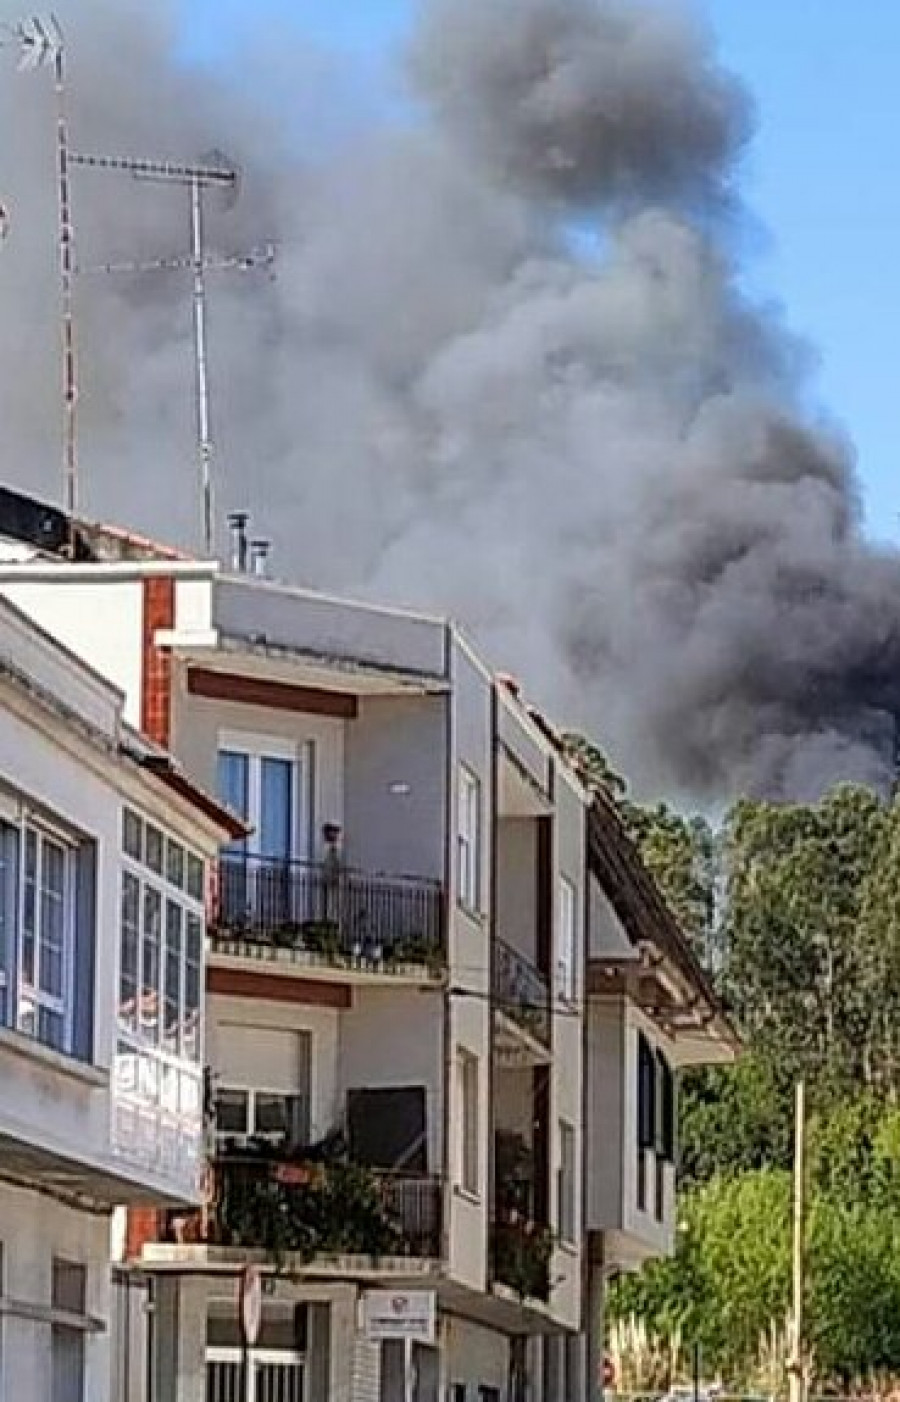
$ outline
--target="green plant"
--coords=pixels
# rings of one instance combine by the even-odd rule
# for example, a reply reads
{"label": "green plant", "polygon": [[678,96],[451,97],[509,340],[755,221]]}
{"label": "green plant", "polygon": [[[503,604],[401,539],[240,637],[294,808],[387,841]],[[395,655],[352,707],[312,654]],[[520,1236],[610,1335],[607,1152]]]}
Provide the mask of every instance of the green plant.
{"label": "green plant", "polygon": [[499,1221],[494,1224],[493,1237],[494,1272],[497,1280],[511,1289],[523,1300],[528,1298],[548,1300],[550,1291],[550,1266],[554,1244],[554,1238],[549,1228],[523,1218],[517,1220]]}
{"label": "green plant", "polygon": [[299,929],[303,947],[309,952],[320,955],[324,958],[334,960],[341,952],[341,941],[340,928],[336,922],[324,920],[311,920],[303,923]]}

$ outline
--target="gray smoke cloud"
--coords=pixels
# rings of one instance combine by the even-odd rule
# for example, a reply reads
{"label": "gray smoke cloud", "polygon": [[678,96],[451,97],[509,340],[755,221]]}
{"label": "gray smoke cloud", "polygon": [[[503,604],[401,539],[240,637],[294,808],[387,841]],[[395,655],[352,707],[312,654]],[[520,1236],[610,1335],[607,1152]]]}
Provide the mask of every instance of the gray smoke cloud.
{"label": "gray smoke cloud", "polygon": [[[241,163],[245,179],[234,207],[209,203],[210,246],[225,254],[271,238],[280,244],[276,273],[212,273],[210,289],[218,507],[251,506],[257,529],[274,537],[278,574],[310,584],[451,611],[557,720],[589,729],[642,788],[707,797],[752,790],[808,796],[839,777],[884,781],[900,687],[900,565],[863,540],[850,446],[808,403],[809,355],[774,312],[742,295],[738,260],[744,222],[735,181],[753,121],[743,88],[720,68],[704,26],[676,5],[610,0],[426,0],[406,64],[408,106],[378,118],[353,76],[281,23],[267,46],[265,23],[248,30],[237,79],[186,65],[178,50],[188,1],[74,0],[60,14],[69,36],[73,141],[80,149],[191,158],[221,147]],[[77,286],[82,387],[80,449],[85,512],[191,543],[199,519],[192,423],[189,289],[183,274],[84,275]],[[12,212],[11,234],[0,252],[0,386],[5,480],[33,491],[59,495],[52,95],[46,75],[15,75],[11,65],[0,74],[0,196]],[[185,193],[79,171],[75,183],[79,261],[151,258],[186,250]]]}

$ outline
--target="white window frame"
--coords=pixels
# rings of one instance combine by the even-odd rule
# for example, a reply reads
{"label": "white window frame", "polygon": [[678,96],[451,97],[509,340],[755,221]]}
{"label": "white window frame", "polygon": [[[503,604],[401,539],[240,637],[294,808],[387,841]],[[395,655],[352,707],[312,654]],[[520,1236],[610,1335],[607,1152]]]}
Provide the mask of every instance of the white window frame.
{"label": "white window frame", "polygon": [[558,879],[557,914],[557,950],[556,955],[558,996],[564,1001],[570,1004],[574,1003],[578,994],[577,959],[578,940],[577,935],[577,888],[570,878],[561,874]]}
{"label": "white window frame", "polygon": [[220,1131],[216,1124],[215,1138],[218,1145],[226,1141],[247,1141],[254,1138],[264,1139],[274,1144],[280,1143],[281,1136],[277,1132],[258,1129],[256,1122],[257,1102],[260,1097],[269,1097],[284,1100],[300,1100],[305,1093],[307,1101],[309,1129],[310,1137],[312,1133],[312,1079],[310,1058],[310,1081],[305,1090],[287,1091],[283,1089],[258,1085],[250,1086],[231,1084],[223,1084],[216,1087],[215,1097],[223,1093],[247,1096],[247,1108],[246,1129],[242,1131]]}
{"label": "white window frame", "polygon": [[[16,1028],[43,1045],[46,1041],[40,1034],[40,1013],[43,1009],[63,1018],[62,1047],[55,1049],[71,1054],[74,1028],[74,986],[76,919],[76,879],[77,845],[70,836],[31,811],[24,811],[17,827],[19,847],[17,866],[17,892],[15,948],[15,987],[16,1005],[13,1016]],[[57,996],[41,988],[42,942],[41,935],[42,920],[41,875],[43,868],[45,843],[52,843],[63,854],[63,919],[61,965],[62,992]],[[34,961],[33,979],[27,983],[23,975],[27,847],[30,834],[36,838],[37,856],[35,876]],[[23,1002],[32,1004],[35,1011],[34,1031],[29,1033],[24,1026]]]}
{"label": "white window frame", "polygon": [[461,763],[458,767],[457,782],[457,900],[463,908],[476,913],[480,913],[481,893],[481,862],[482,794],[481,783],[477,775],[466,765]]}
{"label": "white window frame", "polygon": [[237,754],[248,759],[248,823],[252,829],[242,849],[252,856],[265,857],[269,855],[259,847],[261,826],[261,789],[262,760],[280,760],[292,765],[290,856],[301,860],[309,856],[311,849],[311,835],[314,830],[310,777],[313,772],[311,743],[298,744],[286,738],[222,728],[217,734],[216,764],[222,751]]}
{"label": "white window frame", "polygon": [[[203,1128],[203,1033],[205,1017],[204,961],[206,860],[190,844],[132,804],[123,805],[120,815],[120,859],[116,985],[116,1045],[117,1081],[114,1091],[114,1112],[136,1125],[129,1144],[123,1131],[113,1133],[116,1150],[129,1158],[169,1172],[178,1172],[180,1157],[176,1146],[174,1162],[167,1157],[169,1144],[191,1140],[190,1162],[199,1168]],[[126,876],[136,880],[138,888],[138,932],[136,966],[136,995],[133,1027],[121,1015],[124,892]],[[148,889],[159,897],[161,912],[156,983],[156,1023],[152,1033],[142,1021],[145,899]],[[178,1011],[179,1042],[176,1050],[165,1046],[167,911],[169,902],[181,907],[181,927]],[[127,813],[162,835],[163,844],[161,873],[125,851],[124,836]],[[184,1031],[187,1026],[187,982],[189,916],[196,921],[199,972],[193,1033],[195,1052],[191,1056],[184,1046]],[[170,842],[184,850],[184,874],[181,886],[168,879],[168,849]],[[188,891],[188,858],[203,863],[202,893],[195,897]]]}
{"label": "white window frame", "polygon": [[457,1175],[459,1187],[464,1194],[476,1199],[480,1197],[481,1157],[481,1117],[480,1094],[481,1075],[480,1060],[476,1054],[463,1047],[458,1047],[457,1054],[459,1097],[459,1146]]}

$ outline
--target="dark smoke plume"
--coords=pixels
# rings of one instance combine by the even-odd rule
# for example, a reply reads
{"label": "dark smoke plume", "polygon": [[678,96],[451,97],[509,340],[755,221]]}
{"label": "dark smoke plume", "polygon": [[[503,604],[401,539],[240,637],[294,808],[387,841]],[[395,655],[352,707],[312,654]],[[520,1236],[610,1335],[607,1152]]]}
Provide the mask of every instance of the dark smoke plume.
{"label": "dark smoke plume", "polygon": [[[242,163],[245,183],[235,208],[210,208],[210,239],[225,254],[270,237],[281,242],[276,276],[215,274],[210,295],[219,509],[247,504],[276,542],[279,573],[298,580],[453,611],[558,719],[591,729],[640,785],[718,797],[747,788],[808,795],[838,777],[884,779],[893,711],[900,708],[900,566],[862,539],[850,448],[807,404],[807,354],[772,313],[741,294],[734,252],[743,224],[735,179],[751,124],[747,95],[719,66],[704,30],[674,5],[595,0],[427,0],[409,58],[410,100],[402,115],[374,122],[351,81],[280,21],[270,50],[258,48],[265,23],[248,33],[239,76],[230,82],[178,60],[178,36],[190,4],[73,0],[60,15],[69,34],[73,138],[80,148],[192,158],[220,146]],[[112,278],[85,274],[78,287],[82,377],[81,456],[86,511],[190,542],[196,535],[188,286],[176,274]],[[12,212],[12,231],[0,255],[0,393],[5,479],[45,493],[59,491],[50,83],[8,69],[0,80],[0,196]],[[79,172],[76,194],[80,261],[183,252],[187,230],[183,195]]]}

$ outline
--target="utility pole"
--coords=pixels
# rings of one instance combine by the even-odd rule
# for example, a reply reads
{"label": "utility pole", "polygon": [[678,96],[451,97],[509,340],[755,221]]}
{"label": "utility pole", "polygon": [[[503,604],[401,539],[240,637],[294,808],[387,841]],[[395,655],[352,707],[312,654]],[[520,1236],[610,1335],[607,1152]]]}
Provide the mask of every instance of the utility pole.
{"label": "utility pole", "polygon": [[793,1290],[791,1333],[791,1355],[788,1366],[790,1402],[806,1402],[806,1385],[803,1312],[805,1283],[805,1147],[806,1125],[805,1082],[801,1079],[795,1086],[795,1123],[792,1268]]}

